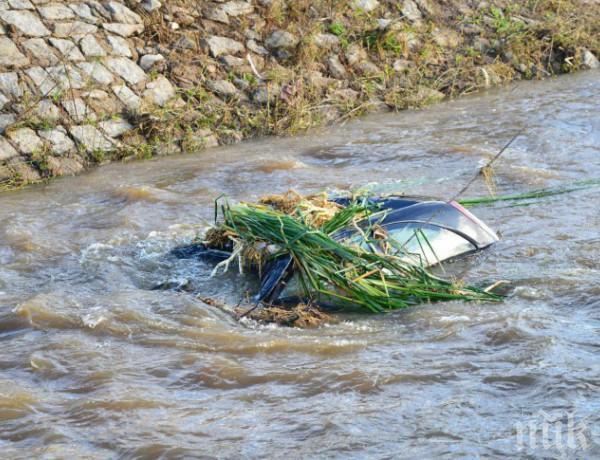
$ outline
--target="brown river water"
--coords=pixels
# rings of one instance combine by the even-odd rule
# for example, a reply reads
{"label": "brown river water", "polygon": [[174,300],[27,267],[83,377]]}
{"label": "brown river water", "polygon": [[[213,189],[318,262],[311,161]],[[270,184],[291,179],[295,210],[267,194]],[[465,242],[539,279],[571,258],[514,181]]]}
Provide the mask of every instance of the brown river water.
{"label": "brown river water", "polygon": [[[375,115],[345,125],[290,139],[266,139],[191,155],[100,168],[88,174],[0,195],[0,458],[32,458],[457,458],[600,458],[600,201],[597,188],[546,198],[525,207],[504,203],[474,208],[474,212],[502,235],[502,241],[466,263],[468,281],[487,283],[506,278],[512,285],[508,298],[500,304],[438,303],[380,316],[340,316],[338,322],[310,331],[240,322],[196,299],[197,294],[236,301],[252,284],[234,272],[210,280],[211,266],[199,261],[173,260],[165,255],[174,246],[187,242],[212,221],[214,198],[223,193],[235,200],[249,200],[293,187],[301,193],[378,183],[394,189],[447,198],[461,189],[468,179],[522,127],[526,129],[495,166],[498,193],[509,193],[600,177],[600,72],[589,72],[544,82],[525,83],[414,112]],[[163,282],[179,283],[192,279],[193,293],[150,289]],[[479,181],[466,195],[479,196],[487,192]]]}

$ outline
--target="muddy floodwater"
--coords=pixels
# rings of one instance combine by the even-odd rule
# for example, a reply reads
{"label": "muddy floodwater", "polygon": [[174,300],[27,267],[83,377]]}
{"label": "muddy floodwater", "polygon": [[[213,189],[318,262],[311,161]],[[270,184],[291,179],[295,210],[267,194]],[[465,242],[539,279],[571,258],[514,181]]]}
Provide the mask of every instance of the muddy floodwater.
{"label": "muddy floodwater", "polygon": [[[293,187],[302,193],[378,183],[387,188],[447,198],[461,189],[477,169],[520,129],[526,129],[494,167],[498,193],[509,193],[600,177],[600,72],[589,72],[545,82],[521,84],[414,112],[378,115],[297,138],[261,140],[197,154],[100,168],[88,174],[0,195],[0,453],[1,458],[365,458],[600,458],[600,189],[591,189],[547,198],[526,206],[504,203],[474,208],[474,212],[503,236],[500,244],[465,263],[462,271],[470,282],[511,281],[510,297],[498,304],[438,303],[380,316],[340,316],[338,322],[312,331],[236,322],[225,313],[198,300],[198,294],[238,302],[253,282],[234,273],[210,280],[211,266],[199,261],[174,260],[165,255],[172,247],[187,242],[213,220],[213,199],[224,193],[234,200],[249,200]],[[486,195],[486,186],[478,181],[466,196]],[[151,290],[163,284],[187,286],[187,290]]]}

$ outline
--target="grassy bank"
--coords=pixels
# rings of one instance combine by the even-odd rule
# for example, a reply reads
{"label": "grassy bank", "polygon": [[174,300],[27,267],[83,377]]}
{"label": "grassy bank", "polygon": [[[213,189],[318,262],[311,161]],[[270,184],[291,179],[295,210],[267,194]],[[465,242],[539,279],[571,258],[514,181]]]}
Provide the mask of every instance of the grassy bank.
{"label": "grassy bank", "polygon": [[[447,97],[457,97],[488,87],[522,79],[539,79],[584,68],[584,53],[600,53],[600,8],[596,5],[582,6],[581,2],[541,0],[522,2],[491,2],[474,9],[462,2],[385,2],[369,12],[356,6],[355,2],[274,2],[260,9],[261,24],[246,23],[244,17],[227,26],[219,25],[212,32],[243,40],[241,36],[267,36],[270,30],[285,30],[298,40],[295,45],[271,50],[274,55],[255,64],[256,73],[247,61],[233,69],[209,56],[199,60],[204,76],[193,85],[194,69],[189,68],[199,59],[194,52],[175,51],[170,77],[179,82],[185,104],[176,109],[150,115],[162,132],[167,125],[168,136],[158,135],[154,140],[160,143],[181,135],[187,130],[209,129],[217,134],[220,143],[226,143],[253,136],[291,134],[326,123],[340,122],[374,110],[388,109],[399,110],[427,105]],[[235,94],[215,99],[215,91],[206,90],[207,83],[220,78],[233,83],[239,89]],[[166,46],[172,38],[156,29],[167,26],[149,17],[149,37],[158,37]],[[199,147],[187,141],[183,149],[192,151]],[[411,12],[408,4],[416,5],[418,9]]]}

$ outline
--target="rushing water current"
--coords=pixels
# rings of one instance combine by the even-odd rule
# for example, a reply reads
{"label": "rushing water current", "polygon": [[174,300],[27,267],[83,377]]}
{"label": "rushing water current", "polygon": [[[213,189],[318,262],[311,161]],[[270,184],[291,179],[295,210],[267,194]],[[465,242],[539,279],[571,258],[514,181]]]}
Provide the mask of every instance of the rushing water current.
{"label": "rushing water current", "polygon": [[[241,322],[197,299],[198,294],[236,302],[252,285],[236,272],[210,279],[211,266],[199,261],[174,260],[165,254],[206,227],[213,218],[213,199],[224,193],[234,200],[248,200],[292,188],[304,192],[382,184],[384,188],[449,199],[521,128],[526,129],[495,165],[497,193],[510,193],[600,177],[600,72],[589,72],[539,83],[526,83],[436,106],[427,110],[377,115],[298,138],[261,140],[191,155],[99,168],[88,174],[0,195],[0,458],[349,458],[600,458],[600,218],[598,189],[551,197],[521,207],[506,203],[474,208],[475,213],[503,236],[497,246],[468,261],[468,281],[511,281],[509,297],[501,304],[438,303],[380,316],[340,316],[336,323],[309,331]],[[160,283],[182,284],[191,279],[192,291],[151,290]],[[488,193],[479,181],[465,195],[478,196]]]}

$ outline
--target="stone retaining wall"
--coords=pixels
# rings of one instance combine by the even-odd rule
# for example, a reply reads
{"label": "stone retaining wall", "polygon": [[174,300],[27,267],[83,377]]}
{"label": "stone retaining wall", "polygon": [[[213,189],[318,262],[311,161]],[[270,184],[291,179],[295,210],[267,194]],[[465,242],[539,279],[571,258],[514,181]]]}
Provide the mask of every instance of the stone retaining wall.
{"label": "stone retaining wall", "polygon": [[[26,181],[35,181],[43,176],[78,172],[93,159],[100,160],[104,153],[122,149],[121,137],[133,128],[126,115],[140,109],[143,104],[163,106],[176,95],[175,87],[162,75],[149,76],[149,56],[140,59],[137,36],[144,31],[143,18],[120,1],[52,2],[45,0],[0,0],[0,165],[0,178],[17,176]],[[142,6],[150,8],[157,2],[146,2]]]}
{"label": "stone retaining wall", "polygon": [[[597,67],[598,43],[581,36],[581,43],[559,45],[549,31],[554,47],[523,51],[522,55],[502,42],[510,43],[511,35],[503,33],[502,27],[513,27],[516,34],[524,30],[541,31],[546,24],[534,16],[545,11],[520,11],[511,16],[508,2],[431,1],[419,0],[392,1],[362,0],[327,2],[261,0],[253,1],[102,1],[0,0],[0,184],[12,186],[58,175],[77,173],[86,167],[112,160],[194,150],[259,134],[287,132],[342,119],[382,107],[406,108],[516,78],[530,78],[585,67]],[[598,1],[581,2],[586,11],[579,24],[588,35],[598,31]],[[549,37],[537,37],[541,43]]]}

